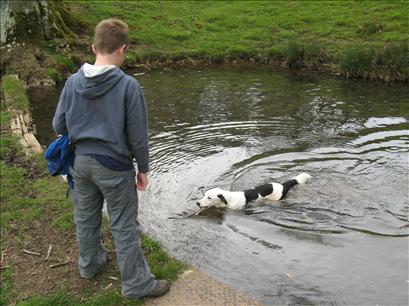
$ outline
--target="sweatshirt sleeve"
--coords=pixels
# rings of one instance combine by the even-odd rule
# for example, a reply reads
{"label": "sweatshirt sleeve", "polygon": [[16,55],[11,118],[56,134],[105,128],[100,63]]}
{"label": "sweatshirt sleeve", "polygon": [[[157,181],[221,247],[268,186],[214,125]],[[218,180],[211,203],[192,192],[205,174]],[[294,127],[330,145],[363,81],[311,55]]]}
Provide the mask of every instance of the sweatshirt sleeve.
{"label": "sweatshirt sleeve", "polygon": [[131,152],[136,161],[138,168],[138,172],[145,173],[149,172],[149,144],[148,129],[146,105],[144,96],[142,90],[138,84],[133,79],[130,87],[129,85],[129,90],[126,101],[126,130],[127,140],[131,150]]}
{"label": "sweatshirt sleeve", "polygon": [[66,96],[65,91],[66,93],[65,85],[64,87],[60,97],[57,107],[53,120],[52,124],[54,130],[57,135],[60,135],[68,133],[65,117],[66,101]]}

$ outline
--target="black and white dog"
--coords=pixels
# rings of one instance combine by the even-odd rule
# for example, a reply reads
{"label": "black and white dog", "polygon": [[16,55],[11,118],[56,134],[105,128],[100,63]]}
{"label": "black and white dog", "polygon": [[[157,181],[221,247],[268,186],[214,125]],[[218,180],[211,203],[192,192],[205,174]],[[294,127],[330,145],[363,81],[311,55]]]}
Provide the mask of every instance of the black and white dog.
{"label": "black and white dog", "polygon": [[219,207],[226,207],[230,209],[242,209],[251,201],[259,199],[263,199],[269,201],[277,201],[283,199],[291,188],[296,185],[305,183],[312,178],[309,174],[302,173],[297,176],[281,184],[277,183],[271,183],[258,186],[254,188],[243,191],[228,191],[218,188],[214,188],[206,191],[203,198],[195,203],[201,208],[205,208],[214,206]]}

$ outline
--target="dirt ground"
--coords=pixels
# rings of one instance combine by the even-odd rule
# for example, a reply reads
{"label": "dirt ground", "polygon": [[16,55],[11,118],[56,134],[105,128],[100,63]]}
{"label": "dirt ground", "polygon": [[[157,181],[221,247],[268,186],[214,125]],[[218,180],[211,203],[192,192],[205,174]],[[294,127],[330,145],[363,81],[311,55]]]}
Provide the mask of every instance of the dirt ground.
{"label": "dirt ground", "polygon": [[[23,300],[29,297],[45,295],[62,291],[66,292],[82,301],[88,297],[95,294],[100,294],[109,289],[116,288],[120,288],[119,278],[115,260],[115,252],[110,251],[108,264],[105,272],[91,280],[82,279],[79,275],[77,267],[77,262],[78,258],[75,233],[71,231],[64,233],[55,229],[51,226],[53,210],[51,205],[46,210],[49,217],[34,221],[29,225],[17,226],[18,230],[11,230],[7,235],[7,240],[17,242],[4,249],[1,255],[1,267],[6,268],[11,265],[14,269],[13,286],[13,290],[16,295],[16,300]],[[32,239],[21,239],[25,236],[28,236]]]}

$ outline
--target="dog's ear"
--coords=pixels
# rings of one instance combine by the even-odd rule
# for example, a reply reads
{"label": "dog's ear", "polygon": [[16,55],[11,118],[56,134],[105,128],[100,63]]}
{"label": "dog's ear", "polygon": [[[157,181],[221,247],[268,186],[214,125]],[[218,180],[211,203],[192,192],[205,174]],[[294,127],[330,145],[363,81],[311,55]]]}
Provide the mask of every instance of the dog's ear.
{"label": "dog's ear", "polygon": [[217,197],[220,198],[220,199],[223,203],[227,205],[227,202],[225,198],[222,194],[218,194]]}

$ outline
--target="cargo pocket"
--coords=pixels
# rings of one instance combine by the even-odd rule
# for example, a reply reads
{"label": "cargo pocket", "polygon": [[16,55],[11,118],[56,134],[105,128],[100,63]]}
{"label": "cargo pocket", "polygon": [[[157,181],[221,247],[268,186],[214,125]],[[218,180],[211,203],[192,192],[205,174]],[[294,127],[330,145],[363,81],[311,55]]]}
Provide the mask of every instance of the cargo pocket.
{"label": "cargo pocket", "polygon": [[98,177],[96,178],[96,182],[98,186],[102,192],[105,198],[109,202],[113,202],[120,201],[125,195],[131,196],[136,189],[135,184],[135,171],[121,173],[121,175]]}

